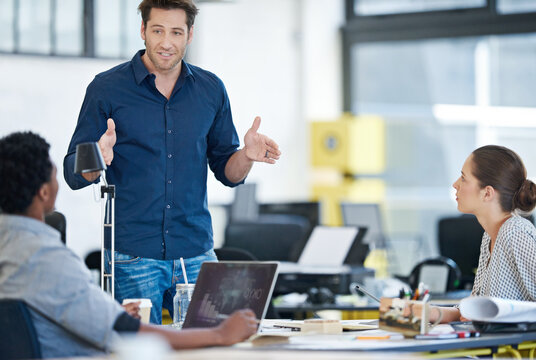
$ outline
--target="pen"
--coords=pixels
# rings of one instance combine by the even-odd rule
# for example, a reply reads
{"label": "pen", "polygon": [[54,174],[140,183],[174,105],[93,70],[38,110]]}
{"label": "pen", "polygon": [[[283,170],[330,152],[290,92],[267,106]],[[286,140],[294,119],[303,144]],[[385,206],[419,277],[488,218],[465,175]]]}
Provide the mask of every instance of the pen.
{"label": "pen", "polygon": [[460,331],[458,332],[447,333],[437,334],[423,334],[415,335],[415,339],[449,339],[460,338],[479,337],[481,333],[474,331]]}
{"label": "pen", "polygon": [[429,293],[425,292],[424,297],[423,295],[422,302],[424,303],[428,302],[428,301],[430,297]]}
{"label": "pen", "polygon": [[355,285],[356,289],[360,291],[373,299],[379,303],[380,303],[380,299],[373,295],[365,289],[360,285]]}
{"label": "pen", "polygon": [[476,331],[457,331],[456,333],[458,338],[464,338],[475,337],[479,337],[480,335],[480,333]]}
{"label": "pen", "polygon": [[427,289],[426,288],[423,294],[423,300],[428,294],[429,296],[429,290]]}
{"label": "pen", "polygon": [[438,339],[451,339],[458,338],[458,334],[454,333],[446,333],[442,334],[423,334],[415,335],[415,339],[425,340]]}

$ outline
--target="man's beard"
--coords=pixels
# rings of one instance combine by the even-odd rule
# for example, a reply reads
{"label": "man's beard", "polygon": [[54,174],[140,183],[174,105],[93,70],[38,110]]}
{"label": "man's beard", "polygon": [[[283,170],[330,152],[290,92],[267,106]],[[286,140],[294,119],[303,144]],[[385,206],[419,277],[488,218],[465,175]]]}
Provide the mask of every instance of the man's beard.
{"label": "man's beard", "polygon": [[159,61],[162,60],[158,58],[158,52],[156,51],[148,51],[147,54],[149,58],[155,67],[155,68],[159,70],[168,71],[174,69],[183,59],[185,55],[186,51],[186,47],[178,51],[178,55],[176,59],[168,66],[170,67],[165,67],[161,66],[161,62]]}

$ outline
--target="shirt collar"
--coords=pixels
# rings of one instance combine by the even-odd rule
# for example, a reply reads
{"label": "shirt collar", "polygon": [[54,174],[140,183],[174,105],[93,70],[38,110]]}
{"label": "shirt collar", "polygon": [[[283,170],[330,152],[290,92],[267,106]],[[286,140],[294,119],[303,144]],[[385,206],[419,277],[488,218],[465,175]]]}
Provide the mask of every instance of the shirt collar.
{"label": "shirt collar", "polygon": [[[142,49],[137,52],[134,56],[131,61],[133,69],[136,82],[139,85],[147,76],[151,75],[145,66],[141,58],[145,51],[146,50]],[[191,66],[182,59],[182,64],[181,73],[179,78],[183,77],[185,79],[191,76],[195,82],[195,77],[191,69]]]}
{"label": "shirt collar", "polygon": [[131,61],[136,81],[136,82],[139,86],[143,80],[148,76],[151,74],[149,72],[143,63],[142,59],[141,61],[141,57],[145,52],[145,50],[139,50],[134,56]]}

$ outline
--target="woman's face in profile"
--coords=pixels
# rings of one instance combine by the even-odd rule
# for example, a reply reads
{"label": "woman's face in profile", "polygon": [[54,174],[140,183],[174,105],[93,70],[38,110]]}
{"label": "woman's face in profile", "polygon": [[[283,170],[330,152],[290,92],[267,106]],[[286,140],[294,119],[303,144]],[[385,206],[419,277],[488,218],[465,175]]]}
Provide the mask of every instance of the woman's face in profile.
{"label": "woman's face in profile", "polygon": [[470,155],[465,162],[462,168],[461,175],[452,186],[456,189],[456,200],[458,204],[457,208],[460,212],[472,214],[478,209],[482,202],[482,190],[477,179],[473,175],[473,166],[472,155]]}

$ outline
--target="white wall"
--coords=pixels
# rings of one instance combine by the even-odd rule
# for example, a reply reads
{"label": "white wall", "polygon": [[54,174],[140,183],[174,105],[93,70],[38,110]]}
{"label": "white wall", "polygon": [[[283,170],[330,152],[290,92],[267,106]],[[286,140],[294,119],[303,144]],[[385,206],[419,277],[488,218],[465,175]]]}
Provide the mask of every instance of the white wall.
{"label": "white wall", "polygon": [[[241,139],[257,114],[263,119],[260,131],[277,140],[283,153],[281,160],[274,166],[256,163],[247,181],[258,182],[259,201],[307,200],[309,190],[308,120],[337,117],[341,114],[340,45],[338,31],[343,19],[343,0],[238,0],[232,3],[218,4],[200,4],[200,13],[196,21],[194,41],[188,55],[191,62],[215,73],[222,78],[227,88],[237,129]],[[44,136],[52,146],[51,154],[61,174],[63,157],[74,128],[86,87],[96,74],[124,60],[112,60],[78,59],[0,55],[0,135],[22,130],[32,130]],[[93,187],[72,192],[59,175],[60,189],[56,208],[67,216],[67,244],[82,257],[91,250],[99,247],[100,229],[99,222],[100,206],[94,199]],[[232,200],[232,191],[209,177],[209,203],[226,203]]]}
{"label": "white wall", "polygon": [[100,247],[100,228],[99,224],[100,204],[93,200],[93,186],[77,191],[72,191],[63,180],[63,159],[76,124],[78,114],[85,92],[86,87],[96,74],[115,65],[118,61],[109,61],[42,57],[0,56],[0,67],[2,71],[2,80],[0,84],[0,136],[16,131],[31,130],[43,136],[51,145],[51,156],[57,167],[60,186],[56,204],[57,209],[67,216],[67,244],[82,257],[92,249]]}

